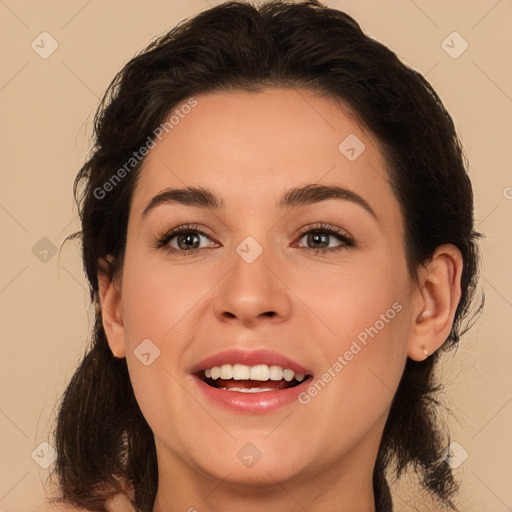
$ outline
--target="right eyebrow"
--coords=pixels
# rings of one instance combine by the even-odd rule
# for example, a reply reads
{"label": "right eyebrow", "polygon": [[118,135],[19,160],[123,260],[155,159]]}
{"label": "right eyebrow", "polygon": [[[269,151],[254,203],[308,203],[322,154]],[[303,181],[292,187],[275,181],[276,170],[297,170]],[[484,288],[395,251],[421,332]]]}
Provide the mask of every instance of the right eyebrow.
{"label": "right eyebrow", "polygon": [[216,196],[213,192],[201,187],[188,187],[184,189],[165,189],[155,196],[151,200],[142,212],[142,218],[146,217],[148,214],[158,206],[164,204],[182,204],[217,210],[223,206],[223,201]]}

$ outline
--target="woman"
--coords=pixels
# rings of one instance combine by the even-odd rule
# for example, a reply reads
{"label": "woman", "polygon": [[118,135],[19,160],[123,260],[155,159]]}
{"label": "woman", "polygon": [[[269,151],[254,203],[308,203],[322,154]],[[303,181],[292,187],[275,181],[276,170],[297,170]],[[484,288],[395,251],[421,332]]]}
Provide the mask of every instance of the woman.
{"label": "woman", "polygon": [[65,392],[56,427],[57,469],[63,502],[90,510],[104,510],[122,494],[137,511],[391,511],[393,503],[385,472],[399,476],[409,467],[414,468],[424,489],[440,506],[453,509],[456,486],[446,454],[448,435],[438,426],[433,372],[441,353],[457,345],[474,294],[478,263],[472,192],[462,149],[450,117],[426,79],[400,62],[392,51],[363,34],[357,23],[346,14],[312,2],[270,2],[257,7],[234,1],[202,12],[148,46],[115,77],[96,116],[94,150],[77,177],[74,190],[80,205],[84,264],[96,310],[93,343]]}

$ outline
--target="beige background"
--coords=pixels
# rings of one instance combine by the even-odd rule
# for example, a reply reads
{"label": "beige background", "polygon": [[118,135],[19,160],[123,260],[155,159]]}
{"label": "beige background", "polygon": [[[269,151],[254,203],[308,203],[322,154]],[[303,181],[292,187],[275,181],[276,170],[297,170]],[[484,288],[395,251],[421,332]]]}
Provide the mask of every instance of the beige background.
{"label": "beige background", "polygon": [[[85,1],[0,0],[1,73],[0,78],[1,139],[0,222],[2,236],[0,284],[1,345],[0,436],[0,511],[34,511],[44,500],[43,486],[51,469],[39,468],[30,453],[46,454],[40,443],[48,441],[54,408],[86,345],[92,315],[76,242],[65,244],[59,256],[50,249],[59,248],[64,238],[78,228],[71,184],[87,152],[92,117],[102,92],[122,65],[153,38],[183,19],[219,2],[201,0],[185,1]],[[512,8],[510,0],[481,0],[477,1],[377,0],[331,1],[327,5],[347,11],[359,21],[365,31],[394,50],[404,61],[427,76],[453,116],[471,162],[470,170],[475,192],[477,228],[488,236],[481,244],[484,259],[481,274],[481,289],[486,295],[486,311],[461,344],[460,349],[442,367],[447,389],[444,396],[454,415],[447,418],[454,438],[468,453],[468,459],[454,471],[461,480],[460,510],[472,512],[512,510],[511,461],[512,388],[511,384],[512,248],[510,229],[512,206],[512,177],[509,154],[512,129],[512,69],[510,65]],[[454,60],[440,44],[455,30],[470,44],[467,50]],[[44,60],[30,45],[45,30],[58,42],[58,49]],[[414,509],[405,485],[395,490],[396,512]]]}

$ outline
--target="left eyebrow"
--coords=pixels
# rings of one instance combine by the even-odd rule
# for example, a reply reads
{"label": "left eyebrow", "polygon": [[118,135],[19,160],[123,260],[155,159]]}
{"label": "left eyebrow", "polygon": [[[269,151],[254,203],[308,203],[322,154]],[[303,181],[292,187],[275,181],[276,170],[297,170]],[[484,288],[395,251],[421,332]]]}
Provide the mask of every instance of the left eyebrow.
{"label": "left eyebrow", "polygon": [[350,201],[360,206],[366,210],[376,219],[378,219],[377,215],[365,199],[351,190],[337,185],[329,185],[311,184],[306,186],[290,189],[284,194],[277,206],[281,209],[308,205],[331,199],[338,199]]}

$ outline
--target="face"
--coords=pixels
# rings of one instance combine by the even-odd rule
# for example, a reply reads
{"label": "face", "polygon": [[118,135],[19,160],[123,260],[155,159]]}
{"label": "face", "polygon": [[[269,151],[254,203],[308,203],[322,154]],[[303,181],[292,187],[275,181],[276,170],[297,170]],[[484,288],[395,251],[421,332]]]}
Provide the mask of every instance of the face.
{"label": "face", "polygon": [[[385,162],[375,141],[344,108],[328,99],[303,90],[268,89],[259,93],[219,93],[196,96],[197,104],[157,141],[144,161],[131,206],[124,265],[119,286],[119,312],[125,330],[118,340],[108,341],[124,348],[136,398],[155,436],[160,474],[184,471],[239,482],[272,482],[341,471],[354,461],[369,460],[375,456],[389,408],[405,364],[411,317],[411,283],[407,270],[402,219],[398,203],[390,187]],[[211,369],[225,364],[241,364],[230,381],[229,367],[223,368],[213,387],[203,381]],[[253,368],[265,363],[276,380],[266,381],[266,368]],[[197,190],[194,195],[169,191],[189,187]],[[197,189],[213,194],[207,202]],[[236,352],[210,358],[233,348]]]}

